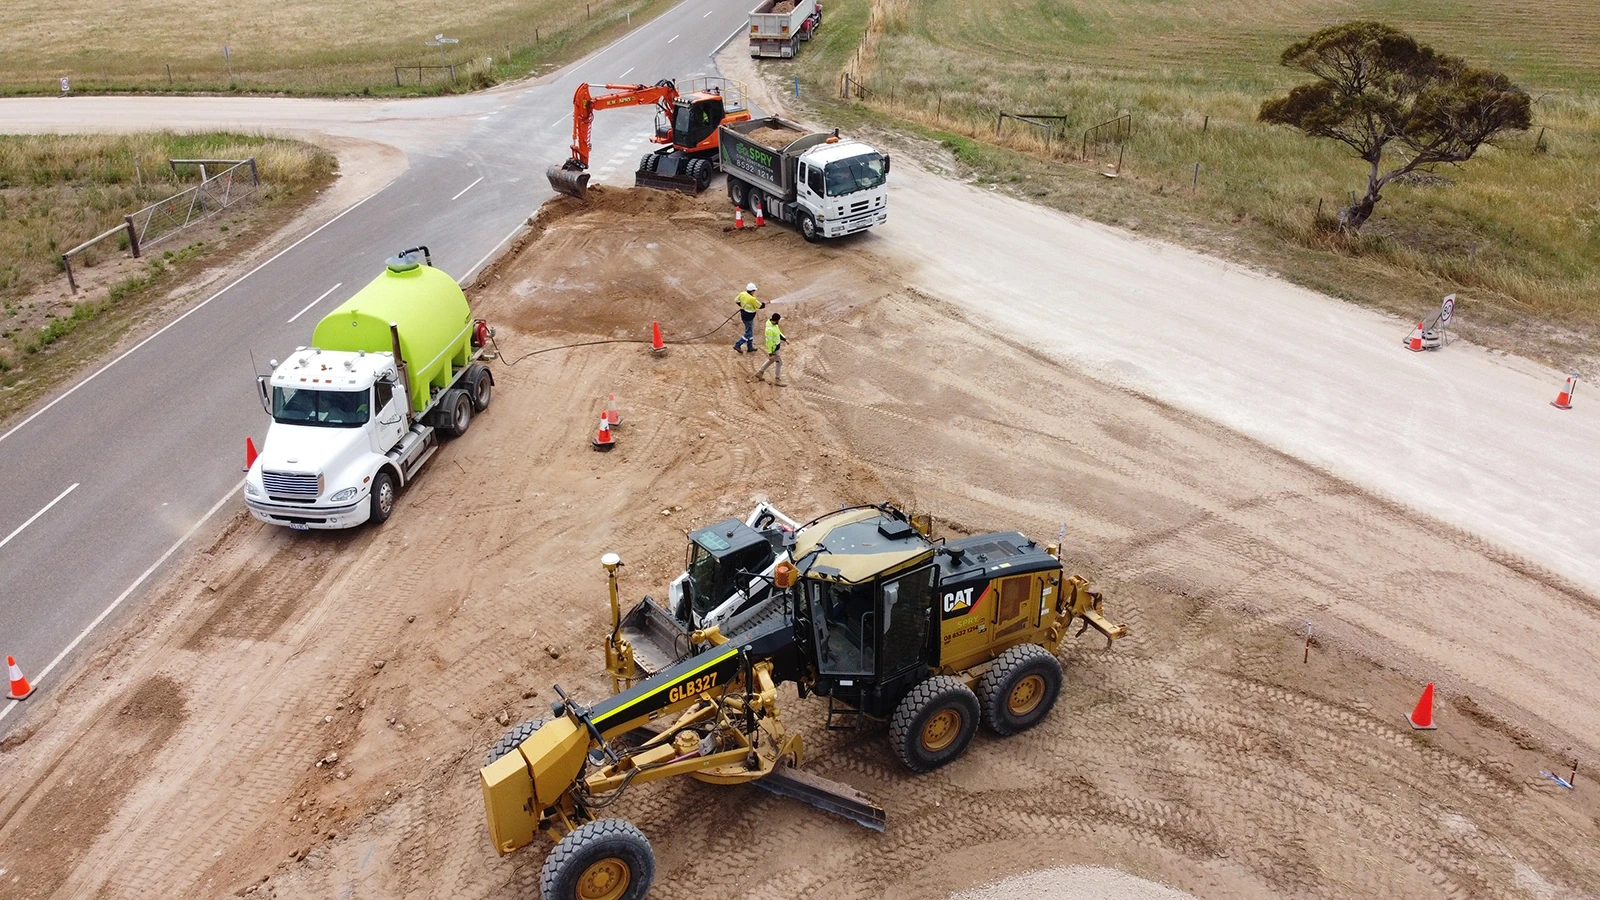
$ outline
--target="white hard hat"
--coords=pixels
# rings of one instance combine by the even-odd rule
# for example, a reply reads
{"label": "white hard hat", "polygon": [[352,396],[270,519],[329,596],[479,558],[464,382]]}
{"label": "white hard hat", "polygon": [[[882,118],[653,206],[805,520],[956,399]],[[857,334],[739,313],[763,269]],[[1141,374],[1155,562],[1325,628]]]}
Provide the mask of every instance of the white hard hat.
{"label": "white hard hat", "polygon": [[757,291],[757,285],[753,282],[746,285],[746,291],[753,293]]}

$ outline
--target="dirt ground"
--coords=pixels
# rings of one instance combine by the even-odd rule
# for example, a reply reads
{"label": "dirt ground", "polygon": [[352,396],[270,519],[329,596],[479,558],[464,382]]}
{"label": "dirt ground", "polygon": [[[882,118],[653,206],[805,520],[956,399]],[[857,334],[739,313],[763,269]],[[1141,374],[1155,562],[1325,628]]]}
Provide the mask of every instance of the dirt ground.
{"label": "dirt ground", "polygon": [[[590,701],[606,692],[599,643],[607,613],[600,554],[620,552],[627,595],[659,594],[682,563],[684,531],[767,498],[802,519],[843,503],[892,499],[935,516],[944,533],[1016,528],[1045,541],[1063,533],[1069,568],[1091,577],[1132,633],[1110,650],[1091,635],[1066,645],[1067,686],[1051,718],[1009,740],[980,735],[964,758],[932,775],[910,776],[893,758],[881,726],[850,734],[823,730],[821,702],[790,699],[785,712],[806,736],[809,768],[873,794],[889,812],[882,836],[752,788],[717,788],[686,780],[637,788],[614,811],[643,828],[660,858],[654,897],[938,898],[1051,866],[1106,866],[1201,897],[1577,897],[1600,891],[1600,794],[1581,769],[1572,793],[1540,775],[1597,757],[1590,709],[1556,722],[1499,689],[1501,672],[1458,652],[1441,684],[1440,730],[1415,734],[1402,720],[1432,670],[1389,640],[1391,632],[1459,649],[1464,634],[1489,627],[1529,665],[1576,682],[1590,677],[1585,654],[1556,640],[1597,626],[1596,598],[1539,580],[1483,542],[1397,507],[1214,425],[1084,377],[980,330],[848,241],[813,248],[785,228],[727,231],[726,199],[602,189],[591,203],[552,202],[532,238],[481,279],[474,306],[499,327],[496,404],[433,461],[384,527],[347,534],[294,534],[234,515],[169,576],[148,603],[0,746],[0,897],[534,898],[543,844],[500,859],[488,844],[476,778],[483,751],[510,722],[546,713],[554,682]],[[654,319],[672,342],[713,330],[750,279],[786,321],[789,388],[748,382],[757,360],[731,352],[735,323],[655,357],[641,343],[619,342],[516,358],[532,350],[594,340],[645,341]],[[592,453],[588,433],[613,391],[624,416],[614,453]]]}

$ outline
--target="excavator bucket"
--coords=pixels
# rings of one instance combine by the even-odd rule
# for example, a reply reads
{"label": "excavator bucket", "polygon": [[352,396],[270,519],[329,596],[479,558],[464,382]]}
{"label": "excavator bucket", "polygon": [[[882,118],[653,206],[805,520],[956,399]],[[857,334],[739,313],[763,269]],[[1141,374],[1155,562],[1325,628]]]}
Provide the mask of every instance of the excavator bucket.
{"label": "excavator bucket", "polygon": [[552,189],[558,193],[580,199],[585,199],[587,186],[591,176],[589,172],[579,169],[570,169],[563,166],[552,166],[547,169],[547,178]]}

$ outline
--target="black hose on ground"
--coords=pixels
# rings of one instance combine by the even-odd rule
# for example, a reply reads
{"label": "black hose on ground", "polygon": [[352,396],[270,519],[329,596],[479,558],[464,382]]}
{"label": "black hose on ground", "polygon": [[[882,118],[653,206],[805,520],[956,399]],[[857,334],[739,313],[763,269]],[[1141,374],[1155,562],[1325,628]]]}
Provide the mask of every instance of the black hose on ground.
{"label": "black hose on ground", "polygon": [[[502,364],[509,367],[529,357],[553,351],[609,344],[633,344],[638,343],[649,344],[653,342],[648,339],[604,339],[550,347],[528,352],[512,360],[506,360],[498,346],[497,339],[491,335],[490,341],[494,344],[495,352],[500,355]],[[718,332],[739,314],[736,310],[724,322],[707,332],[690,338],[670,341],[662,341],[666,345],[681,345],[699,342]]]}

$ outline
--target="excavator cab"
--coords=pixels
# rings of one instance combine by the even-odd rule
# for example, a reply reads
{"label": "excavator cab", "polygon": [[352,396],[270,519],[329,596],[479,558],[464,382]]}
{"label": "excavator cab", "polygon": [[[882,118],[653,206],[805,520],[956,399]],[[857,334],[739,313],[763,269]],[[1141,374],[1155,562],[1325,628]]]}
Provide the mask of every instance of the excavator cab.
{"label": "excavator cab", "polygon": [[675,149],[687,153],[696,153],[717,148],[716,130],[725,117],[723,98],[719,92],[708,92],[678,98],[674,104],[671,140]]}

